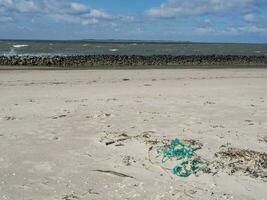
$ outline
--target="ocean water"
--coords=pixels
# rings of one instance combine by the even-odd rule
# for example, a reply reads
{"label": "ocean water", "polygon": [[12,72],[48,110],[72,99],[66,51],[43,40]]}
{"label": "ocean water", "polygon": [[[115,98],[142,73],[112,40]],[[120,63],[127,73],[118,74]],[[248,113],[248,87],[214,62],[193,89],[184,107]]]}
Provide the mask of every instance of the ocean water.
{"label": "ocean water", "polygon": [[76,55],[267,55],[267,44],[241,44],[219,43],[193,43],[185,42],[185,43],[161,42],[128,41],[93,41],[89,40],[69,41],[38,41],[6,40],[0,40],[0,55],[4,55],[8,56],[15,55],[39,55],[50,56],[57,55],[61,56]]}

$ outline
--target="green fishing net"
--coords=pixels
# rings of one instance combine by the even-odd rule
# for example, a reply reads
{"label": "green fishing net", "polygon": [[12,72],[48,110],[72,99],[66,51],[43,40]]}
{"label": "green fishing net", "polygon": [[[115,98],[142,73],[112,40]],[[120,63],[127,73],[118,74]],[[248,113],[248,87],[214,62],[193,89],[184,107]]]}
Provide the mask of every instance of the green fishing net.
{"label": "green fishing net", "polygon": [[184,144],[178,139],[177,138],[170,141],[172,142],[168,145],[165,145],[161,148],[157,150],[158,155],[162,156],[162,163],[164,163],[169,160],[172,160],[174,157],[177,161],[178,159],[178,164],[170,171],[175,175],[183,177],[187,177],[192,174],[196,174],[198,171],[202,170],[205,166],[205,162],[201,161],[196,155],[192,146]]}

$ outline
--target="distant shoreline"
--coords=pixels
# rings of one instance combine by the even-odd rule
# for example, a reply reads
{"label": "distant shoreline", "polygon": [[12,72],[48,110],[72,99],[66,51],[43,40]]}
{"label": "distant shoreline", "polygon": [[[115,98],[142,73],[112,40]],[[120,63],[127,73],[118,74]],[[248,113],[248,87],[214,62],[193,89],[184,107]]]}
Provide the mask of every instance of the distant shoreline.
{"label": "distant shoreline", "polygon": [[120,69],[129,68],[137,69],[140,68],[187,68],[210,68],[214,67],[217,68],[229,66],[234,67],[253,67],[257,66],[261,67],[267,67],[267,56],[253,56],[211,55],[201,56],[203,55],[183,56],[159,55],[148,56],[128,55],[90,55],[86,56],[0,56],[0,63],[1,69],[8,68],[16,68],[21,69],[22,67],[27,68],[46,68],[50,69],[54,68],[77,69],[96,69],[101,68],[105,69],[122,68]]}
{"label": "distant shoreline", "polygon": [[0,43],[2,41],[21,42],[57,42],[61,43],[68,42],[80,42],[99,43],[112,43],[116,44],[127,43],[139,43],[152,44],[236,44],[261,45],[267,45],[267,42],[224,42],[204,41],[187,41],[167,40],[133,40],[121,39],[123,40],[117,39],[82,39],[64,40],[66,39],[59,40],[37,39],[0,39]]}

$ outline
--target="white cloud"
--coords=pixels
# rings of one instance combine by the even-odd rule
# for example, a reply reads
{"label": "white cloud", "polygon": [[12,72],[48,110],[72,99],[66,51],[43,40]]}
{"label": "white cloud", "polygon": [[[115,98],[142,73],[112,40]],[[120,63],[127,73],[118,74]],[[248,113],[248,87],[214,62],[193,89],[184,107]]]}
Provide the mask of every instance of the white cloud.
{"label": "white cloud", "polygon": [[0,0],[0,6],[7,6],[5,7],[12,6],[13,5],[13,1],[11,0]]}
{"label": "white cloud", "polygon": [[217,28],[210,26],[202,26],[198,27],[195,29],[196,33],[200,34],[215,35],[232,35],[251,34],[267,34],[267,27],[261,27],[254,25],[249,25],[247,26],[228,26],[224,28]]}
{"label": "white cloud", "polygon": [[71,2],[70,5],[70,9],[74,11],[74,12],[83,13],[88,11],[88,7],[82,4],[74,2]]}
{"label": "white cloud", "polygon": [[245,33],[262,34],[267,34],[267,27],[260,27],[253,25],[251,26],[247,26],[233,27],[229,27],[224,31],[227,33],[238,34]]}
{"label": "white cloud", "polygon": [[121,20],[123,22],[130,23],[128,22],[133,22],[137,20],[136,17],[132,16],[120,16],[118,17],[120,21]]}
{"label": "white cloud", "polygon": [[82,21],[82,25],[87,25],[98,24],[99,22],[99,20],[94,18],[93,19],[89,19],[85,20]]}
{"label": "white cloud", "polygon": [[0,22],[3,23],[8,23],[13,22],[13,18],[8,16],[0,16]]}
{"label": "white cloud", "polygon": [[37,11],[38,9],[37,5],[32,1],[26,0],[21,0],[17,2],[16,3],[15,8],[20,12],[30,12]]}
{"label": "white cloud", "polygon": [[38,10],[38,6],[37,5],[34,1],[30,0],[0,0],[0,8],[5,9],[11,11],[13,11],[22,13],[29,12],[34,12]]}
{"label": "white cloud", "polygon": [[254,22],[255,20],[255,16],[252,14],[247,14],[243,16],[243,19],[247,22]]}
{"label": "white cloud", "polygon": [[196,30],[198,33],[203,34],[212,33],[216,33],[216,31],[213,27],[209,26],[204,26],[200,27],[197,27]]}
{"label": "white cloud", "polygon": [[[25,13],[33,16],[38,15],[47,16],[58,21],[63,21],[63,22],[79,24],[84,25],[90,25],[99,23],[101,21],[106,20],[105,21],[114,19],[114,17],[108,13],[100,9],[92,8],[87,5],[67,0],[56,0],[58,1],[52,0],[0,0],[0,10],[6,15],[17,17],[21,16]],[[4,21],[6,20],[1,20]]]}
{"label": "white cloud", "polygon": [[164,18],[175,17],[181,15],[192,16],[196,15],[211,14],[216,14],[225,12],[230,11],[236,11],[238,12],[242,10],[243,11],[249,10],[253,7],[255,3],[259,3],[262,1],[260,0],[189,0],[167,0],[166,2],[157,7],[152,8],[146,11],[146,15],[153,17]]}
{"label": "white cloud", "polygon": [[87,16],[97,18],[107,19],[112,18],[110,15],[105,12],[95,9],[91,9],[89,13],[88,12]]}

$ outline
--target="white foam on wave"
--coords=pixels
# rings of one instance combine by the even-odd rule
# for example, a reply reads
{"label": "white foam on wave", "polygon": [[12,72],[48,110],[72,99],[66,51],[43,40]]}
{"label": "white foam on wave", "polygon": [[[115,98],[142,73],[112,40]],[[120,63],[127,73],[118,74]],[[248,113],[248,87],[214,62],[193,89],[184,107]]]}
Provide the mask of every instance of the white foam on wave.
{"label": "white foam on wave", "polygon": [[4,53],[4,56],[11,56],[18,55],[17,52],[13,49],[11,49],[8,53]]}
{"label": "white foam on wave", "polygon": [[109,51],[114,52],[116,52],[120,50],[118,49],[109,49]]}
{"label": "white foam on wave", "polygon": [[23,44],[21,45],[11,45],[15,48],[18,48],[30,46],[28,45]]}

